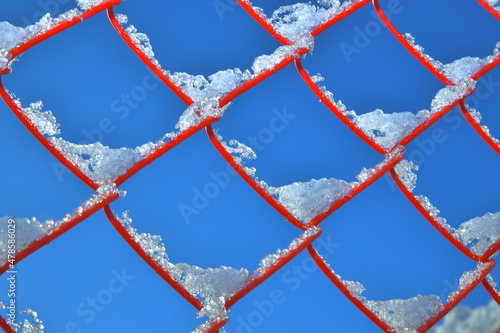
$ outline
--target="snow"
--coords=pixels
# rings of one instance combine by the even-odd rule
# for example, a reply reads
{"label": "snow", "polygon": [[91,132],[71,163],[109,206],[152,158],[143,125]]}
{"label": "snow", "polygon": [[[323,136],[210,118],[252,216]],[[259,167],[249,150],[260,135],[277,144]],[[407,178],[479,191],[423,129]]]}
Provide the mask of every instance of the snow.
{"label": "snow", "polygon": [[102,184],[109,180],[114,180],[119,176],[125,173],[132,165],[143,157],[134,148],[125,148],[113,149],[98,142],[90,144],[75,144],[60,138],[51,137],[50,140],[57,149],[64,154],[67,159],[79,167],[82,172],[98,184]]}
{"label": "snow", "polygon": [[286,249],[279,249],[273,254],[266,255],[263,259],[261,259],[259,263],[259,267],[255,271],[255,275],[259,276],[269,267],[275,265],[278,261],[280,259],[287,255],[289,252],[297,248],[302,244],[303,244],[305,240],[315,235],[320,232],[320,227],[313,226],[305,230],[299,237],[294,239],[289,245]]}
{"label": "snow", "polygon": [[176,130],[182,131],[186,130],[191,127],[196,126],[202,122],[205,119],[209,117],[221,118],[228,106],[228,104],[222,108],[219,107],[219,103],[217,99],[213,98],[208,98],[192,104],[183,112],[175,126]]}
{"label": "snow", "polygon": [[8,57],[9,53],[14,47],[23,42],[26,34],[25,30],[23,28],[14,26],[8,22],[0,22],[0,68],[8,68],[9,64],[9,59]]}
{"label": "snow", "polygon": [[125,211],[119,220],[127,229],[129,233],[146,253],[168,271],[174,279],[180,283],[188,292],[194,296],[202,299],[203,307],[198,314],[198,318],[205,316],[213,320],[227,317],[227,311],[225,307],[226,300],[240,290],[252,279],[256,276],[260,275],[266,268],[275,264],[277,260],[299,246],[308,238],[314,235],[321,230],[317,227],[312,227],[307,229],[302,235],[291,242],[287,249],[283,250],[278,249],[275,255],[268,255],[261,260],[260,265],[252,276],[248,270],[243,268],[237,269],[231,267],[223,266],[216,268],[203,268],[185,263],[171,263],[164,247],[161,236],[144,233],[138,233],[136,229],[132,227],[132,220],[129,216],[128,211]]}
{"label": "snow", "polygon": [[344,280],[332,270],[332,272],[349,291],[351,295],[361,301],[368,309],[374,313],[397,332],[414,332],[432,317],[437,315],[443,308],[441,300],[438,296],[433,295],[425,296],[420,295],[407,299],[392,299],[383,301],[377,300],[367,300],[362,294],[366,289],[360,282],[356,281]]}
{"label": "snow", "polygon": [[418,295],[408,299],[393,299],[385,301],[365,301],[364,304],[373,312],[397,332],[414,332],[432,317],[436,316],[443,308],[443,306],[439,297],[434,295],[424,296]]}
{"label": "snow", "polygon": [[416,115],[410,112],[398,112],[386,114],[380,108],[365,114],[355,116],[352,121],[368,136],[374,140],[378,144],[388,150],[392,149],[396,143],[397,143],[412,132],[416,127],[429,118],[429,111],[425,110],[421,110]]}
{"label": "snow", "polygon": [[486,305],[477,307],[472,309],[466,306],[457,306],[446,315],[441,325],[437,325],[430,330],[429,333],[488,333],[495,332],[500,329],[500,307],[493,299]]}
{"label": "snow", "polygon": [[431,103],[431,112],[438,112],[443,108],[447,106],[451,105],[458,100],[462,99],[471,91],[475,88],[476,81],[470,79],[462,80],[453,86],[447,86],[438,91]]}
{"label": "snow", "polygon": [[[429,198],[423,195],[416,195],[415,197],[428,212],[434,218],[457,239],[470,249],[473,253],[480,256],[493,244],[500,239],[500,212],[494,213],[488,212],[482,216],[475,217],[463,223],[456,229],[448,224],[445,218],[439,216],[440,210],[432,205]],[[395,170],[398,176],[409,191],[412,192],[416,186],[417,180],[417,176],[415,172],[419,167],[409,160],[404,160],[396,165]]]}
{"label": "snow", "polygon": [[77,1],[77,5],[83,10],[87,10],[100,4],[104,2],[104,0],[75,0]]}
{"label": "snow", "polygon": [[279,47],[270,55],[263,55],[259,56],[255,59],[251,68],[256,75],[264,71],[273,69],[277,64],[285,58],[294,54],[297,49],[297,45],[286,45]]}
{"label": "snow", "polygon": [[274,27],[276,31],[293,43],[305,35],[309,35],[316,27],[326,22],[341,11],[340,1],[336,0],[332,0],[326,1],[320,1],[320,7],[309,3],[299,3],[278,8],[272,15],[269,21]]}
{"label": "snow", "polygon": [[448,301],[452,300],[459,293],[464,289],[468,287],[471,283],[475,282],[480,276],[483,270],[490,266],[486,263],[479,262],[476,269],[471,271],[465,271],[459,279],[459,286],[457,290],[453,291],[448,294]]}
{"label": "snow", "polygon": [[[116,14],[117,21],[120,23],[129,36],[136,45],[148,58],[154,62],[160,67],[154,58],[154,52],[148,36],[146,34],[138,32],[137,28],[133,25],[125,26],[128,22],[128,17],[123,14]],[[102,0],[76,0],[83,3],[103,2]],[[90,3],[90,5],[87,9],[93,6]]]}
{"label": "snow", "polygon": [[210,318],[226,317],[225,301],[233,295],[245,285],[250,277],[249,271],[243,268],[237,269],[230,267],[222,266],[218,268],[203,268],[185,263],[179,263],[175,264],[170,262],[164,245],[161,236],[144,233],[138,233],[136,229],[132,227],[132,219],[129,217],[128,212],[124,212],[119,220],[127,227],[129,233],[141,247],[144,251],[169,272],[173,278],[186,288],[193,296],[203,298],[203,309],[198,313],[198,317],[206,316]]}
{"label": "snow", "polygon": [[308,223],[318,215],[327,211],[332,202],[345,196],[357,183],[354,182],[348,183],[346,181],[333,178],[321,178],[320,180],[312,179],[307,182],[297,182],[279,187],[268,186],[266,189],[272,195],[276,196],[277,200],[293,215],[298,219],[304,223]]}
{"label": "snow", "polygon": [[[23,333],[43,333],[44,329],[43,322],[38,317],[38,313],[30,309],[26,309],[20,312],[20,314],[25,314],[29,318],[25,318],[21,323],[16,323],[12,325],[16,332]],[[0,309],[4,309],[7,307],[0,301]]]}
{"label": "snow", "polygon": [[70,20],[83,14],[77,9],[73,9],[61,14],[55,18],[51,17],[50,13],[45,14],[39,21],[32,25],[30,25],[25,28],[15,26],[7,22],[0,22],[0,68],[10,68],[12,58],[11,60],[9,57],[9,53],[13,48],[45,32],[57,24],[64,21]]}
{"label": "snow", "polygon": [[[16,253],[26,248],[34,241],[40,238],[53,228],[53,224],[51,220],[44,223],[39,222],[36,218],[17,218],[10,216],[0,217],[0,265],[3,265],[8,260],[8,250],[9,230],[15,230],[15,237],[16,241],[15,246]],[[15,225],[15,229],[9,229],[8,224]],[[15,221],[13,224],[11,220]]]}
{"label": "snow", "polygon": [[43,101],[38,101],[34,103],[31,103],[29,107],[22,108],[20,100],[15,98],[15,97],[12,93],[11,96],[17,105],[21,108],[23,112],[31,121],[38,129],[41,134],[50,136],[62,133],[61,132],[59,126],[55,117],[50,110],[46,111],[42,111],[43,109]]}
{"label": "snow", "polygon": [[[467,110],[474,120],[475,120],[479,125],[482,119],[482,116],[480,112],[473,108],[471,108],[467,105],[465,105]],[[494,142],[498,144],[500,144],[500,143],[499,139],[495,138],[490,132],[489,128],[485,125],[480,125],[482,129],[489,138]]]}
{"label": "snow", "polygon": [[[382,110],[378,109],[358,116],[354,110],[348,111],[345,105],[340,100],[336,102],[333,98],[333,93],[329,91],[325,86],[319,86],[322,92],[339,111],[350,118],[352,122],[379,145],[385,149],[390,150],[399,142],[408,135],[419,125],[423,123],[430,118],[431,113],[427,110],[419,110],[416,114],[406,111],[402,112],[386,113]],[[319,73],[311,77],[312,81],[316,84],[325,80]]]}
{"label": "snow", "polygon": [[471,251],[479,255],[483,253],[494,243],[500,239],[500,212],[493,214],[489,212],[485,214],[485,215],[471,219],[461,224],[459,228],[454,231],[454,236],[460,240],[464,245],[469,246]]}
{"label": "snow", "polygon": [[179,282],[194,296],[203,298],[203,309],[198,313],[198,317],[205,316],[209,318],[222,317],[226,316],[225,301],[237,291],[244,287],[249,278],[249,273],[245,268],[237,269],[230,267],[222,266],[218,268],[208,268],[204,269],[197,266],[191,265],[184,263],[168,264],[167,267],[171,275]]}
{"label": "snow", "polygon": [[58,227],[63,224],[82,214],[86,210],[94,205],[102,202],[109,194],[117,193],[123,196],[125,192],[119,191],[113,184],[105,183],[98,189],[98,193],[94,194],[80,206],[75,209],[71,214],[66,214],[59,220],[47,220],[42,223],[38,221],[35,217],[29,218],[23,218],[8,216],[0,217],[0,265],[6,262],[7,258],[8,228],[9,220],[14,220],[16,226],[15,230],[16,240],[16,253],[28,247],[33,242],[50,233]]}
{"label": "snow", "polygon": [[461,81],[469,78],[481,69],[485,64],[485,60],[475,57],[463,57],[465,58],[458,59],[449,64],[443,65],[443,71],[450,81],[456,84]]}
{"label": "snow", "polygon": [[189,96],[193,101],[198,102],[208,98],[219,98],[223,95],[233,90],[242,84],[242,82],[252,78],[251,74],[248,70],[242,71],[238,68],[216,72],[206,78],[202,75],[192,75],[182,72],[176,72],[172,74],[167,73],[172,82],[181,88],[185,94]]}
{"label": "snow", "polygon": [[418,171],[419,166],[408,160],[403,160],[396,165],[394,169],[399,178],[402,182],[405,187],[411,192],[415,189],[417,180],[417,175],[412,170]]}

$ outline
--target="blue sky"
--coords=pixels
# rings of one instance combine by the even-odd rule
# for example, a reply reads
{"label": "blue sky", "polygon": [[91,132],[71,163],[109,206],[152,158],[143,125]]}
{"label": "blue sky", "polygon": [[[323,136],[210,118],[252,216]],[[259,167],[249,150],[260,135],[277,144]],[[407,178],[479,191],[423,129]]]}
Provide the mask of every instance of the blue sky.
{"label": "blue sky", "polygon": [[[137,230],[162,236],[171,262],[186,262],[203,267],[228,266],[253,270],[263,256],[285,247],[300,233],[231,171],[201,130],[120,186],[128,194],[110,205],[117,214],[129,210]],[[100,141],[113,148],[138,146],[170,131],[186,107],[168,88],[160,84],[113,30],[104,12],[28,50],[13,66],[13,72],[3,78],[5,86],[26,104],[40,100],[56,115],[65,139],[77,143]],[[44,322],[47,332],[115,332],[144,331],[188,332],[203,321],[196,318],[196,310],[150,269],[117,233],[100,211],[18,264],[18,301],[21,308],[33,308]],[[461,272],[475,268],[475,263],[460,253],[434,230],[386,175],[325,220],[321,237],[315,244],[334,270],[346,279],[360,281],[368,289],[363,295],[370,299],[410,298],[418,294],[445,296],[456,288]],[[252,147],[259,157],[245,165],[257,168],[258,177],[275,186],[325,177],[353,181],[363,167],[372,167],[384,158],[355,135],[323,105],[303,81],[292,64],[235,99],[223,118],[213,125],[225,139],[236,139]],[[427,109],[442,84],[403,48],[377,18],[370,4],[327,30],[316,39],[314,51],[302,61],[311,75],[321,73],[329,90],[350,109],[362,114],[380,108],[387,113]],[[166,70],[206,75],[230,68],[249,69],[255,56],[272,53],[280,44],[231,0],[146,2],[127,0],[114,11],[128,15],[130,23],[149,36],[157,58]],[[407,145],[407,158],[420,165],[416,193],[428,196],[452,226],[488,212],[499,212],[500,162],[496,153],[477,135],[456,108]],[[227,332],[380,332],[374,324],[355,308],[311,262],[306,252],[301,254],[231,308]],[[93,191],[55,161],[2,103],[0,107],[0,143],[4,156],[0,162],[0,216],[36,217],[40,220],[61,218],[90,197]],[[466,56],[486,58],[499,40],[498,22],[473,0],[426,1],[380,1],[383,8],[397,4],[390,17],[401,32],[410,32],[427,53],[445,64]],[[24,1],[0,3],[0,19],[22,27],[35,22],[42,13],[60,14],[76,6],[71,0]],[[500,137],[499,94],[500,68],[495,68],[478,81],[477,92],[466,100],[482,114],[483,123]],[[491,297],[478,286],[462,304],[473,307],[487,304]],[[293,1],[254,1],[270,15],[275,8]],[[112,295],[103,302],[91,305],[101,295]],[[205,193],[215,183],[216,195]],[[194,208],[191,215],[181,209],[187,206]],[[498,267],[492,275],[500,280]]]}

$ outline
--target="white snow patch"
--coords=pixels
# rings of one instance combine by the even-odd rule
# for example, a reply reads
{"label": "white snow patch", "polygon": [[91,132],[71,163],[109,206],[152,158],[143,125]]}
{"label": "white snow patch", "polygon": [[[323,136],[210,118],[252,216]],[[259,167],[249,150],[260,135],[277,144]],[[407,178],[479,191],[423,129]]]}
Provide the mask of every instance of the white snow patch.
{"label": "white snow patch", "polygon": [[368,136],[384,148],[388,150],[394,147],[394,145],[412,132],[416,127],[429,118],[429,111],[425,110],[419,111],[416,115],[410,112],[398,112],[385,114],[380,108],[373,111],[362,115],[357,115],[353,118],[353,122]]}
{"label": "white snow patch", "polygon": [[77,1],[77,5],[83,10],[87,10],[92,8],[104,2],[106,0],[75,0]]}
{"label": "white snow patch", "polygon": [[64,154],[67,159],[79,167],[82,172],[97,183],[102,184],[110,180],[114,180],[119,176],[123,174],[136,162],[143,158],[137,150],[132,148],[125,148],[113,149],[98,142],[90,144],[75,144],[60,138],[51,137],[50,140],[59,151]]}

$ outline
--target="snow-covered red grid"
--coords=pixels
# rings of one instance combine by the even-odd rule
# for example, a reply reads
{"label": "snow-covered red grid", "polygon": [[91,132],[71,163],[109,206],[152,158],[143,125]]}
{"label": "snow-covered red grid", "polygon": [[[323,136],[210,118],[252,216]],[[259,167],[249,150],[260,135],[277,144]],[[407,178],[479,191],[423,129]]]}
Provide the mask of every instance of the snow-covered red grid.
{"label": "snow-covered red grid", "polygon": [[[470,124],[494,151],[500,154],[500,143],[481,122],[480,110],[468,108],[463,99],[474,92],[477,80],[500,63],[500,42],[492,48],[491,54],[484,58],[466,57],[444,64],[429,56],[410,33],[400,34],[381,10],[377,0],[372,3],[381,20],[407,50],[446,86],[437,91],[428,108],[415,113],[407,112],[386,113],[379,109],[360,115],[335,99],[327,87],[318,85],[325,79],[318,74],[311,77],[302,64],[300,58],[314,49],[315,37],[339,21],[372,2],[365,0],[319,0],[316,4],[302,3],[280,7],[269,17],[247,0],[237,0],[238,4],[277,40],[283,44],[270,54],[257,56],[249,69],[234,68],[218,72],[207,77],[180,72],[173,72],[159,64],[147,35],[138,31],[125,15],[115,13],[120,4],[120,0],[77,0],[75,8],[54,18],[48,13],[36,23],[23,28],[0,21],[0,75],[11,73],[11,64],[19,55],[59,32],[66,30],[93,15],[106,11],[114,28],[132,50],[187,106],[175,126],[156,141],[136,147],[110,148],[101,143],[77,144],[65,140],[53,111],[44,110],[42,101],[25,104],[0,84],[0,94],[11,110],[45,148],[95,192],[87,201],[59,220],[39,221],[35,218],[0,216],[0,263],[3,273],[9,269],[8,225],[16,222],[18,242],[15,262],[21,260],[102,208],[111,223],[132,248],[168,283],[198,310],[198,316],[208,319],[192,332],[224,332],[223,326],[230,318],[228,311],[230,307],[300,253],[306,251],[337,288],[381,329],[387,332],[425,332],[451,310],[473,289],[481,282],[495,301],[500,304],[500,297],[493,277],[489,274],[495,263],[494,257],[500,246],[500,212],[488,212],[464,222],[457,228],[450,226],[425,195],[415,195],[418,166],[405,158],[405,146],[454,107],[459,106]],[[226,267],[204,268],[186,263],[174,263],[170,261],[161,237],[136,230],[127,212],[114,213],[108,204],[126,194],[119,189],[121,184],[187,138],[205,128],[208,138],[224,158],[249,185],[299,231],[300,235],[283,248],[265,256],[254,269]],[[476,270],[463,272],[457,290],[450,292],[446,300],[434,295],[417,295],[408,299],[370,300],[361,295],[365,289],[361,282],[342,279],[310,243],[321,234],[320,222],[385,174],[391,174],[395,182],[408,199],[437,230],[466,256],[477,262]],[[258,170],[244,166],[245,160],[258,158],[250,147],[235,140],[226,141],[212,127],[224,114],[233,99],[292,63],[319,99],[356,134],[382,156],[379,164],[363,168],[354,179],[323,178],[277,186],[273,186],[258,178]],[[11,326],[0,316],[0,326],[7,332],[43,332],[43,324],[32,309],[25,311],[33,320]],[[498,0],[477,1],[489,12],[500,20]],[[493,315],[489,320],[500,328],[499,317]]]}

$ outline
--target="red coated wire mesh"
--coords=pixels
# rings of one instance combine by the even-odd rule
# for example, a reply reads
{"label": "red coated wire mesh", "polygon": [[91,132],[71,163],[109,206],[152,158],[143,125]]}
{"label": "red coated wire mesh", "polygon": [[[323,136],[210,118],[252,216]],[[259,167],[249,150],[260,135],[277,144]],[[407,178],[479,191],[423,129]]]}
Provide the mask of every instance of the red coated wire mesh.
{"label": "red coated wire mesh", "polygon": [[[36,139],[55,157],[96,193],[78,209],[53,226],[50,232],[30,241],[2,263],[1,273],[5,273],[17,263],[47,244],[102,208],[116,230],[147,264],[194,307],[210,319],[196,330],[200,332],[219,332],[229,319],[226,310],[279,270],[299,253],[307,252],[332,283],[361,311],[385,332],[403,331],[408,328],[423,333],[435,324],[481,283],[494,300],[500,304],[500,294],[490,273],[495,264],[494,255],[500,247],[500,235],[491,233],[485,245],[475,246],[480,239],[471,240],[461,237],[458,230],[451,228],[440,219],[424,197],[413,194],[411,164],[405,160],[405,146],[451,110],[458,106],[464,117],[478,134],[496,153],[500,155],[500,144],[480,122],[480,118],[463,101],[476,90],[473,83],[500,64],[500,54],[497,49],[477,67],[465,76],[456,79],[422,51],[409,37],[401,34],[384,13],[377,0],[361,0],[347,1],[310,26],[303,27],[299,35],[290,33],[270,20],[248,0],[237,0],[238,4],[261,26],[283,45],[272,61],[251,75],[242,75],[230,89],[218,90],[212,95],[200,97],[189,92],[190,87],[160,66],[148,52],[147,45],[124,27],[124,18],[114,14],[114,8],[120,5],[121,0],[87,1],[85,10],[62,17],[33,32],[20,43],[6,51],[0,72],[1,76],[10,74],[10,63],[20,55],[36,45],[96,14],[107,12],[110,22],[124,41],[152,72],[187,105],[188,110],[177,131],[172,133],[161,141],[143,148],[139,157],[128,164],[124,170],[107,178],[96,178],[69,152],[64,142],[49,138],[51,130],[43,129],[38,119],[41,113],[31,113],[5,89],[0,79],[0,93],[5,103]],[[203,293],[192,290],[183,275],[171,267],[152,249],[147,247],[137,232],[124,219],[120,220],[113,214],[109,205],[120,198],[120,187],[125,181],[200,130],[205,130],[209,139],[225,160],[261,197],[288,221],[303,232],[303,236],[291,244],[289,248],[245,278],[243,283],[217,300],[203,297]],[[232,100],[282,69],[293,64],[307,85],[327,108],[368,145],[383,156],[383,162],[364,173],[357,184],[338,192],[328,205],[305,217],[296,212],[292,203],[286,201],[286,194],[259,181],[241,162],[242,147],[229,147],[213,129],[211,125],[222,118],[224,109]],[[356,282],[341,280],[311,243],[320,235],[322,221],[385,174],[390,174],[397,186],[414,206],[444,237],[467,257],[479,263],[475,271],[468,272],[456,293],[448,297],[446,303],[431,309],[416,323],[411,324],[388,314],[393,312],[388,305],[367,300],[361,296]],[[311,40],[364,6],[373,6],[384,25],[405,48],[428,70],[446,86],[441,92],[442,100],[430,112],[390,141],[385,141],[364,126],[361,118],[346,111],[342,103],[334,100],[325,88],[318,85],[318,78],[310,76],[302,64],[301,56],[310,52]],[[493,1],[477,0],[480,5],[499,21],[500,13]],[[0,316],[0,325],[6,333],[17,331]],[[498,218],[489,216],[498,225]]]}

